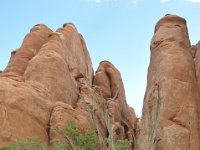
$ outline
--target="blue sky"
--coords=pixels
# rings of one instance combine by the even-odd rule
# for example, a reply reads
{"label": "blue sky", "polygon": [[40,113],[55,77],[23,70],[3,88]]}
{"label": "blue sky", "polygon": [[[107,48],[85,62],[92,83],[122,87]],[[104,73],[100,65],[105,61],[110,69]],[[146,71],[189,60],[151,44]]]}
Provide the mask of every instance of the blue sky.
{"label": "blue sky", "polygon": [[54,31],[66,22],[71,22],[75,24],[79,32],[84,36],[93,64],[95,71],[100,61],[105,60],[111,61],[120,71],[124,82],[128,104],[135,108],[134,109],[139,117],[141,115],[142,105],[146,86],[147,70],[149,64],[150,52],[149,48],[155,25],[157,21],[167,13],[175,14],[183,17],[187,20],[191,43],[194,44],[200,40],[200,0],[33,0],[2,0],[0,7],[0,16],[1,20],[0,27],[0,70],[4,69],[9,59],[11,51],[19,47],[24,37],[29,31],[32,26],[39,23],[43,23],[50,27]]}

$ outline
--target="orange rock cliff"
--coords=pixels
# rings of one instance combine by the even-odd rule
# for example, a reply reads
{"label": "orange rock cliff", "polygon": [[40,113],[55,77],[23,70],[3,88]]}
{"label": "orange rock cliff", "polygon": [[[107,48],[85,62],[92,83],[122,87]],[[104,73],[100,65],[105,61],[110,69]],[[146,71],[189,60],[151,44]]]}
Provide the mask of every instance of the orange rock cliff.
{"label": "orange rock cliff", "polygon": [[[126,101],[124,85],[119,70],[111,63],[107,61],[101,61],[94,75],[91,60],[84,39],[73,24],[69,23],[65,24],[55,32],[43,24],[39,24],[33,27],[25,37],[21,47],[12,52],[10,60],[4,71],[0,71],[0,104],[0,147],[4,146],[23,138],[32,137],[38,137],[40,141],[46,144],[51,144],[64,138],[63,133],[70,122],[74,122],[78,129],[83,133],[90,128],[102,134],[102,138],[108,138],[110,133],[108,129],[108,125],[105,119],[105,104],[109,105],[108,110],[108,114],[113,135],[114,141],[121,139],[129,139],[132,143],[132,149],[136,148],[140,150],[153,150],[157,148],[161,150],[199,150],[200,148],[200,84],[200,43],[191,46],[188,34],[186,20],[178,16],[168,14],[159,20],[156,25],[150,48],[151,52],[150,64],[148,69],[147,86],[144,98],[142,117],[137,119],[133,108],[129,107]],[[99,128],[97,129],[94,123],[97,123]]]}
{"label": "orange rock cliff", "polygon": [[199,57],[199,45],[195,46],[191,46],[189,39],[186,20],[178,16],[172,15],[167,15],[160,19],[155,28],[155,32],[151,42],[151,53],[150,64],[148,70],[147,87],[144,99],[140,130],[140,135],[138,139],[138,143],[141,150],[153,150],[157,147],[162,150],[200,150],[199,144],[200,140],[199,133],[200,132],[199,128],[200,124],[199,119],[200,114],[199,109],[200,96],[199,91]]}
{"label": "orange rock cliff", "polygon": [[70,122],[74,122],[78,129],[83,133],[89,128],[96,129],[93,120],[85,107],[84,104],[95,109],[94,113],[101,133],[103,138],[107,138],[109,134],[104,117],[104,103],[109,104],[108,114],[113,132],[113,137],[115,141],[119,139],[127,139],[134,140],[134,131],[136,119],[134,111],[126,102],[124,87],[120,73],[109,61],[102,61],[94,76],[91,60],[84,40],[82,36],[77,30],[73,24],[69,23],[64,25],[55,32],[54,32],[45,25],[39,24],[33,27],[24,39],[20,48],[12,52],[10,60],[4,71],[0,73],[0,103],[0,147],[16,141],[21,138],[34,137],[38,137],[44,143],[51,144],[56,140],[64,138],[62,132],[57,132],[57,130],[64,131],[66,127]]}

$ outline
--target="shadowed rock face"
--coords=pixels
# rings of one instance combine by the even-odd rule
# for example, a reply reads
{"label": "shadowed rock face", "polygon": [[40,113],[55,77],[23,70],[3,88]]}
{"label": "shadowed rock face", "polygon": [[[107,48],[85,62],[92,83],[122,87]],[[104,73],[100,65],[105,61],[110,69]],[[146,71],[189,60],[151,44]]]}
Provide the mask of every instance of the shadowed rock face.
{"label": "shadowed rock face", "polygon": [[153,150],[156,144],[162,150],[199,150],[199,122],[198,120],[199,92],[196,78],[194,61],[192,55],[192,51],[189,40],[186,22],[183,18],[172,15],[167,15],[158,22],[155,28],[155,32],[151,44],[151,58],[148,73],[148,80],[147,89],[145,94],[142,117],[141,124],[139,143],[141,150]]}
{"label": "shadowed rock face", "polygon": [[[8,144],[22,138],[31,137],[38,137],[44,143],[52,143],[57,139],[62,140],[64,137],[62,133],[70,122],[74,122],[78,129],[84,134],[88,128],[94,129],[93,122],[83,105],[79,93],[83,96],[88,107],[92,107],[95,99],[95,113],[99,127],[104,139],[109,135],[106,127],[103,108],[103,97],[109,102],[109,114],[114,135],[114,140],[127,138],[133,140],[134,134],[134,126],[136,119],[134,110],[128,106],[126,102],[124,88],[120,73],[111,63],[106,61],[101,62],[95,76],[93,76],[93,70],[91,60],[83,37],[78,32],[74,25],[70,24],[65,24],[55,32],[51,31],[47,26],[41,24],[34,26],[26,36],[20,48],[12,52],[10,60],[5,70],[0,73],[0,86],[0,147]],[[118,91],[119,91],[114,101],[111,100]],[[99,76],[100,72],[106,75],[103,77]],[[99,81],[106,80],[106,84]],[[93,101],[92,96],[96,96]],[[102,89],[102,96],[101,95],[100,89]],[[60,132],[55,131],[57,128]]]}

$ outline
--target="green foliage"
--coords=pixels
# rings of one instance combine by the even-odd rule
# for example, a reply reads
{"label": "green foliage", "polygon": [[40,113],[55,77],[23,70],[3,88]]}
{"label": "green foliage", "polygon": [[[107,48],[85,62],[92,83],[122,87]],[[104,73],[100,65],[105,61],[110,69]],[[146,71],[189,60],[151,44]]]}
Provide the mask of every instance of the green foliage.
{"label": "green foliage", "polygon": [[71,122],[66,129],[65,133],[66,132],[65,134],[70,137],[71,140],[73,141],[74,145],[77,145],[75,146],[80,145],[81,135],[79,130],[78,130],[73,122]]}
{"label": "green foliage", "polygon": [[115,144],[115,150],[130,150],[130,143],[127,139],[125,140],[118,140]]}
{"label": "green foliage", "polygon": [[155,150],[160,150],[160,148],[158,144],[155,145]]}
{"label": "green foliage", "polygon": [[[66,129],[65,133],[71,140],[76,147],[77,150],[95,150],[97,149],[96,136],[93,130],[89,129],[83,136],[73,123],[70,123],[68,127]],[[29,138],[27,139],[19,140],[18,142],[11,144],[10,145],[6,147],[0,148],[0,150],[71,150],[71,147],[69,141],[65,142],[58,141],[53,144],[55,145],[51,146],[47,147],[47,146],[41,144],[37,139],[33,138]]]}
{"label": "green foliage", "polygon": [[48,150],[71,150],[71,148],[69,144],[68,143],[60,142],[62,141],[57,141],[52,145],[54,146],[49,146]]}
{"label": "green foliage", "polygon": [[77,129],[73,123],[70,123],[68,127],[66,129],[66,134],[71,138],[74,143],[74,146],[75,144],[77,150],[96,150],[97,147],[96,138],[94,131],[90,129],[84,134],[86,135],[82,135],[78,129]]}
{"label": "green foliage", "polygon": [[83,150],[95,150],[97,146],[95,133],[94,132],[93,130],[89,129],[84,136],[81,137],[81,145],[80,149]]}
{"label": "green foliage", "polygon": [[10,145],[6,147],[0,148],[0,150],[43,150],[44,146],[45,145],[43,145],[35,138],[30,138],[26,139],[23,139],[18,141],[18,142],[11,144]]}
{"label": "green foliage", "polygon": [[[75,146],[77,150],[97,150],[97,148],[96,135],[94,131],[90,129],[83,135],[80,132],[76,127],[74,123],[70,123],[66,129],[65,131],[65,135],[68,136]],[[0,150],[71,150],[71,146],[68,140],[66,138],[66,142],[57,141],[51,146],[44,145],[39,142],[40,141],[35,138],[30,138],[26,139],[20,140],[18,142],[11,144],[6,147],[0,148]],[[130,142],[127,140],[118,140],[115,145],[115,149],[118,150],[130,150]],[[157,150],[159,150],[159,148],[154,149]]]}
{"label": "green foliage", "polygon": [[134,141],[134,150],[139,150],[139,147],[136,141]]}

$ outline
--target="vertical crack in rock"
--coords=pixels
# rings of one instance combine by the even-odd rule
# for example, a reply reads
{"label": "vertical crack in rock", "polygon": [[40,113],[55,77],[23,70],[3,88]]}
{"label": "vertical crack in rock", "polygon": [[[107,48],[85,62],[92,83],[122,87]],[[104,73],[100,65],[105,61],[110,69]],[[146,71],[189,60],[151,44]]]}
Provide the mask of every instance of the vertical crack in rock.
{"label": "vertical crack in rock", "polygon": [[154,121],[155,125],[154,123],[153,128],[152,139],[151,137],[152,141],[149,143],[153,145],[150,146],[150,150],[154,150],[156,146],[158,143],[159,139],[156,139],[157,132],[159,127],[160,119],[160,115],[161,111],[162,107],[161,109],[162,103],[162,93],[163,87],[162,82],[164,81],[158,81],[158,95],[156,103],[156,107],[155,114],[152,116],[155,116],[154,119],[155,117]]}

